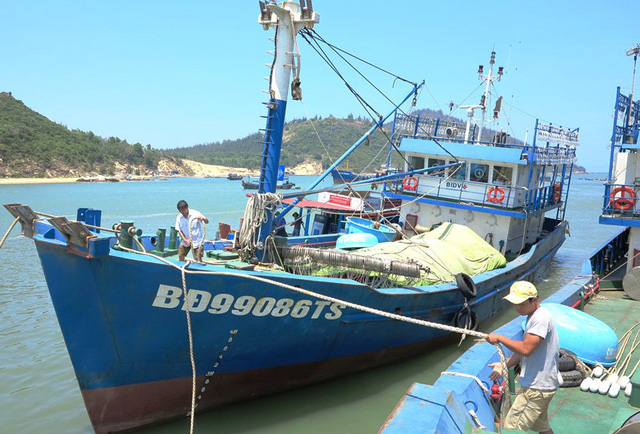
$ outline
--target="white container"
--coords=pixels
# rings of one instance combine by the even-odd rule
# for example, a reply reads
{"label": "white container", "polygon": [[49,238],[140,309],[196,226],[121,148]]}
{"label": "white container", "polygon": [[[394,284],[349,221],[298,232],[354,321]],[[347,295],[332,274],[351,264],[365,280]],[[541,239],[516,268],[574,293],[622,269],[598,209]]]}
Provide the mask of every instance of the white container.
{"label": "white container", "polygon": [[593,380],[593,378],[591,377],[587,377],[581,382],[580,387],[580,389],[585,392],[590,390],[590,386]]}
{"label": "white container", "polygon": [[610,388],[608,394],[610,397],[615,398],[619,395],[620,389],[620,385],[616,383],[613,383]]}
{"label": "white container", "polygon": [[630,380],[628,376],[623,376],[618,380],[618,384],[619,384],[621,389],[625,389],[629,383]]}
{"label": "white container", "polygon": [[604,368],[602,366],[598,365],[593,369],[592,374],[592,376],[596,378],[598,378],[602,376],[604,372]]}
{"label": "white container", "polygon": [[606,395],[608,392],[611,384],[607,378],[606,380],[602,381],[599,387],[598,392],[603,395]]}

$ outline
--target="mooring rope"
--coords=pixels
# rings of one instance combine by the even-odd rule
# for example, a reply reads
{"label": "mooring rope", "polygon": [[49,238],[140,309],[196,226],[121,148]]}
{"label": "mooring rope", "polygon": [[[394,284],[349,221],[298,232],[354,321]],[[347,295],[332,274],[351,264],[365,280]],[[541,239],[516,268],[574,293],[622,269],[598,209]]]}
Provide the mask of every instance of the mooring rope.
{"label": "mooring rope", "polygon": [[193,433],[194,429],[194,424],[196,389],[196,373],[195,360],[193,346],[193,339],[190,315],[189,306],[188,289],[186,283],[186,276],[185,269],[191,263],[187,261],[184,266],[180,267],[183,289],[183,294],[185,302],[185,312],[187,323],[188,334],[189,342],[190,360],[192,372],[192,395],[191,400],[190,423],[190,433]]}
{"label": "mooring rope", "polygon": [[19,217],[16,217],[5,234],[0,242],[0,247],[1,249],[3,245],[10,233],[13,229],[19,220]]}

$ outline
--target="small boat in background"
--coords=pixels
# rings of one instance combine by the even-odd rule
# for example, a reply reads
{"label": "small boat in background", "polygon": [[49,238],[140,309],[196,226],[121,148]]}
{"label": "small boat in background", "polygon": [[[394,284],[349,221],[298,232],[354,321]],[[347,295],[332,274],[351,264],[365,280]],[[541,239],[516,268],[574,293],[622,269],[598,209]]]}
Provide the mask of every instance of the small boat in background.
{"label": "small boat in background", "polygon": [[243,178],[243,176],[235,173],[230,173],[227,175],[227,179],[230,180],[242,180]]}
{"label": "small boat in background", "polygon": [[332,180],[334,184],[341,184],[360,181],[369,179],[374,178],[377,174],[356,174],[349,170],[343,170],[335,169],[331,171]]}
{"label": "small boat in background", "polygon": [[[260,181],[256,178],[248,177],[242,180],[242,187],[247,190],[258,190]],[[289,181],[288,177],[285,177],[283,181],[277,181],[277,189],[282,189],[286,190],[293,189],[296,187],[295,183]]]}

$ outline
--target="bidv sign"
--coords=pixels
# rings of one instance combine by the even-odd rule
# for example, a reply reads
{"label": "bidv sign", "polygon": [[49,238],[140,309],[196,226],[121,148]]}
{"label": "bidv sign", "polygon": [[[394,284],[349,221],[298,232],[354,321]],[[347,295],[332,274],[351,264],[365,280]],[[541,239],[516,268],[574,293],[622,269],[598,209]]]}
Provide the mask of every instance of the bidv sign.
{"label": "bidv sign", "polygon": [[[211,314],[216,315],[229,313],[238,316],[251,315],[259,317],[269,316],[280,317],[304,318],[334,320],[340,318],[345,305],[322,300],[301,300],[295,301],[289,298],[276,299],[272,297],[264,297],[257,299],[253,296],[247,295],[236,296],[229,294],[221,293],[214,296],[208,291],[189,289],[188,294],[189,311],[197,313],[206,311]],[[160,284],[152,306],[154,307],[170,309],[176,308],[182,303],[182,310],[186,310],[186,303],[182,301],[182,288]]]}
{"label": "bidv sign", "polygon": [[464,182],[460,181],[446,181],[445,186],[449,188],[461,189],[463,190],[467,189],[467,185]]}

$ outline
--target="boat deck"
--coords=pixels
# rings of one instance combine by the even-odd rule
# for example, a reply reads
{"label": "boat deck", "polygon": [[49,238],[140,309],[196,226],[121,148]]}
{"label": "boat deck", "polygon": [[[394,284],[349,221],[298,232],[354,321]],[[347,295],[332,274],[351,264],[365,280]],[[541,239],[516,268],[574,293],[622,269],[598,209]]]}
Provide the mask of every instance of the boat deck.
{"label": "boat deck", "polygon": [[[633,414],[640,412],[640,408],[632,407],[629,403],[629,398],[625,396],[623,389],[617,398],[612,398],[606,395],[581,391],[579,387],[560,388],[551,402],[549,413],[551,425],[555,432],[584,434],[591,433],[611,433],[618,429]],[[613,328],[619,337],[640,320],[640,301],[631,300],[623,291],[602,291],[596,298],[585,307],[585,312],[598,318]],[[640,351],[636,351],[629,368],[630,370],[640,357]],[[481,433],[496,432],[477,429],[472,429],[471,433]],[[502,430],[503,433],[518,433],[522,431]]]}

